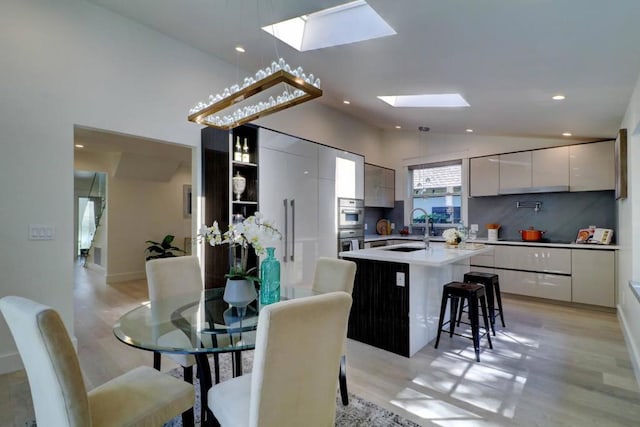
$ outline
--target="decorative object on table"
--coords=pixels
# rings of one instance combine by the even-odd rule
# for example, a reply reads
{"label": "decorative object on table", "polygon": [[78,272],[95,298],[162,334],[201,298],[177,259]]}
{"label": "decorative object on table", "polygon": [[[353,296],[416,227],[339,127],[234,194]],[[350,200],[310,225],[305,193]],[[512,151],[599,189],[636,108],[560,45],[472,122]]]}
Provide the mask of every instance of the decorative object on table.
{"label": "decorative object on table", "polygon": [[[281,235],[272,223],[264,219],[260,212],[256,212],[253,216],[248,217],[241,222],[229,225],[229,229],[225,233],[221,233],[216,220],[211,227],[202,225],[199,236],[203,238],[212,246],[227,244],[231,247],[232,258],[229,273],[225,275],[227,282],[223,299],[232,305],[239,307],[245,306],[256,298],[255,283],[261,280],[253,274],[256,268],[247,269],[248,248],[252,246],[257,256],[265,254],[265,245],[272,241],[280,239]],[[243,281],[247,283],[238,283]]]}
{"label": "decorative object on table", "polygon": [[404,227],[403,229],[399,231],[399,234],[403,236],[407,236],[409,233],[408,227]]}
{"label": "decorative object on table", "polygon": [[442,235],[448,247],[457,247],[458,245],[462,240],[462,236],[460,232],[456,229],[455,228],[451,228],[446,230],[445,230]]}
{"label": "decorative object on table", "polygon": [[488,231],[488,240],[491,241],[497,241],[498,239],[498,230],[500,229],[501,225],[496,223],[490,223],[485,225]]}
{"label": "decorative object on table", "polygon": [[275,248],[271,247],[267,247],[267,258],[261,262],[260,273],[261,284],[260,293],[260,303],[263,305],[271,304],[280,301],[280,263],[274,256]]}
{"label": "decorative object on table", "polygon": [[[277,61],[273,61],[270,66],[260,70],[253,76],[245,77],[242,85],[236,84],[224,89],[221,94],[209,95],[208,101],[200,102],[189,111],[188,120],[199,124],[224,130],[233,128],[267,115],[302,103],[322,95],[320,79],[311,74],[307,75],[301,67],[293,69],[282,57]],[[284,84],[284,91],[279,95],[257,102],[253,97],[259,94],[264,94],[270,88],[279,84]],[[242,101],[246,102],[243,107],[232,112],[227,109]],[[227,114],[214,115],[225,110]]]}
{"label": "decorative object on table", "polygon": [[540,241],[542,238],[546,231],[537,230],[532,226],[531,226],[526,230],[518,230],[521,235],[523,241]]}
{"label": "decorative object on table", "polygon": [[240,201],[242,193],[245,191],[246,187],[246,178],[242,176],[241,176],[239,172],[236,172],[236,174],[232,179],[232,186],[233,192],[236,196],[236,201]]}
{"label": "decorative object on table", "polygon": [[178,256],[173,252],[179,252],[183,254],[186,252],[178,247],[171,245],[176,236],[170,235],[166,235],[161,242],[158,242],[149,240],[145,241],[151,245],[146,248],[146,252],[149,254],[146,257],[146,261],[153,259],[174,257]]}

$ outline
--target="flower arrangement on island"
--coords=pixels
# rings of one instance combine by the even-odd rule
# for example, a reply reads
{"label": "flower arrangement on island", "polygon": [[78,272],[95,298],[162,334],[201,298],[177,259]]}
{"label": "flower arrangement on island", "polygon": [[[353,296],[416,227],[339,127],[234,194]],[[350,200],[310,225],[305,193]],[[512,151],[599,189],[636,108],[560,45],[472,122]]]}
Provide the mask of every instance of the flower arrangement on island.
{"label": "flower arrangement on island", "polygon": [[463,235],[462,237],[461,233],[455,228],[451,228],[446,230],[442,233],[442,235],[448,245],[454,246],[459,244],[462,240]]}
{"label": "flower arrangement on island", "polygon": [[[230,272],[224,276],[233,280],[244,279],[256,282],[259,282],[259,278],[253,274],[256,268],[247,269],[247,257],[249,247],[252,247],[257,255],[263,255],[268,244],[281,238],[281,234],[271,221],[265,220],[260,212],[256,212],[255,214],[245,219],[240,223],[230,224],[227,231],[222,233],[218,226],[218,222],[215,220],[212,226],[202,225],[199,236],[203,238],[212,246],[227,244],[233,249],[235,259],[230,268]],[[238,250],[240,254],[238,258],[237,254]]]}

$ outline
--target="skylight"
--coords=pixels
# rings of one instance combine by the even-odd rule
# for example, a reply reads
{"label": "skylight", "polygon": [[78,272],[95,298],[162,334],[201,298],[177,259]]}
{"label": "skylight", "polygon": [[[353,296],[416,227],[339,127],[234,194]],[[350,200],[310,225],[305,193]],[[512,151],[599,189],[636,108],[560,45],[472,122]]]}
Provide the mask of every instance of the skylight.
{"label": "skylight", "polygon": [[469,107],[470,105],[460,94],[456,93],[450,94],[430,94],[416,95],[394,96],[378,96],[378,98],[394,107]]}
{"label": "skylight", "polygon": [[263,30],[291,46],[299,51],[306,51],[359,42],[397,34],[364,0],[358,0],[337,6],[263,27]]}

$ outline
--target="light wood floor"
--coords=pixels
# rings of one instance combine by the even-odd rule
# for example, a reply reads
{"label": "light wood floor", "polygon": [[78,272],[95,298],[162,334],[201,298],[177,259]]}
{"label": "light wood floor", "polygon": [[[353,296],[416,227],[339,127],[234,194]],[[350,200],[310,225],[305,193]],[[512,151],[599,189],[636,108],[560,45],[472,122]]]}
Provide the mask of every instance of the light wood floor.
{"label": "light wood floor", "polygon": [[[439,350],[429,345],[410,359],[399,356],[350,340],[347,347],[348,381],[350,391],[424,426],[640,426],[640,393],[615,314],[503,296],[507,328],[497,328],[493,351],[489,350],[484,341],[480,364],[474,361],[471,341],[458,337],[442,337]],[[111,327],[119,316],[147,299],[146,282],[136,281],[107,286],[98,273],[77,267],[75,285],[76,331],[80,361],[88,390],[140,364],[152,365],[152,354],[123,345],[112,334]],[[24,371],[0,376],[0,426],[25,427],[25,423],[34,418]],[[163,371],[176,367],[169,359],[163,359]]]}

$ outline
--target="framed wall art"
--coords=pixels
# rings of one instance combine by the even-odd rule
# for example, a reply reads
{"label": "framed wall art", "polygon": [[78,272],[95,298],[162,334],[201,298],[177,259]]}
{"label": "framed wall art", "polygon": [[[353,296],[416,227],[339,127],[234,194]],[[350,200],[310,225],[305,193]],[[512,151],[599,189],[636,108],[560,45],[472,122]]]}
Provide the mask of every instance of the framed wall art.
{"label": "framed wall art", "polygon": [[615,142],[615,195],[616,199],[625,199],[627,196],[627,129],[620,129]]}

